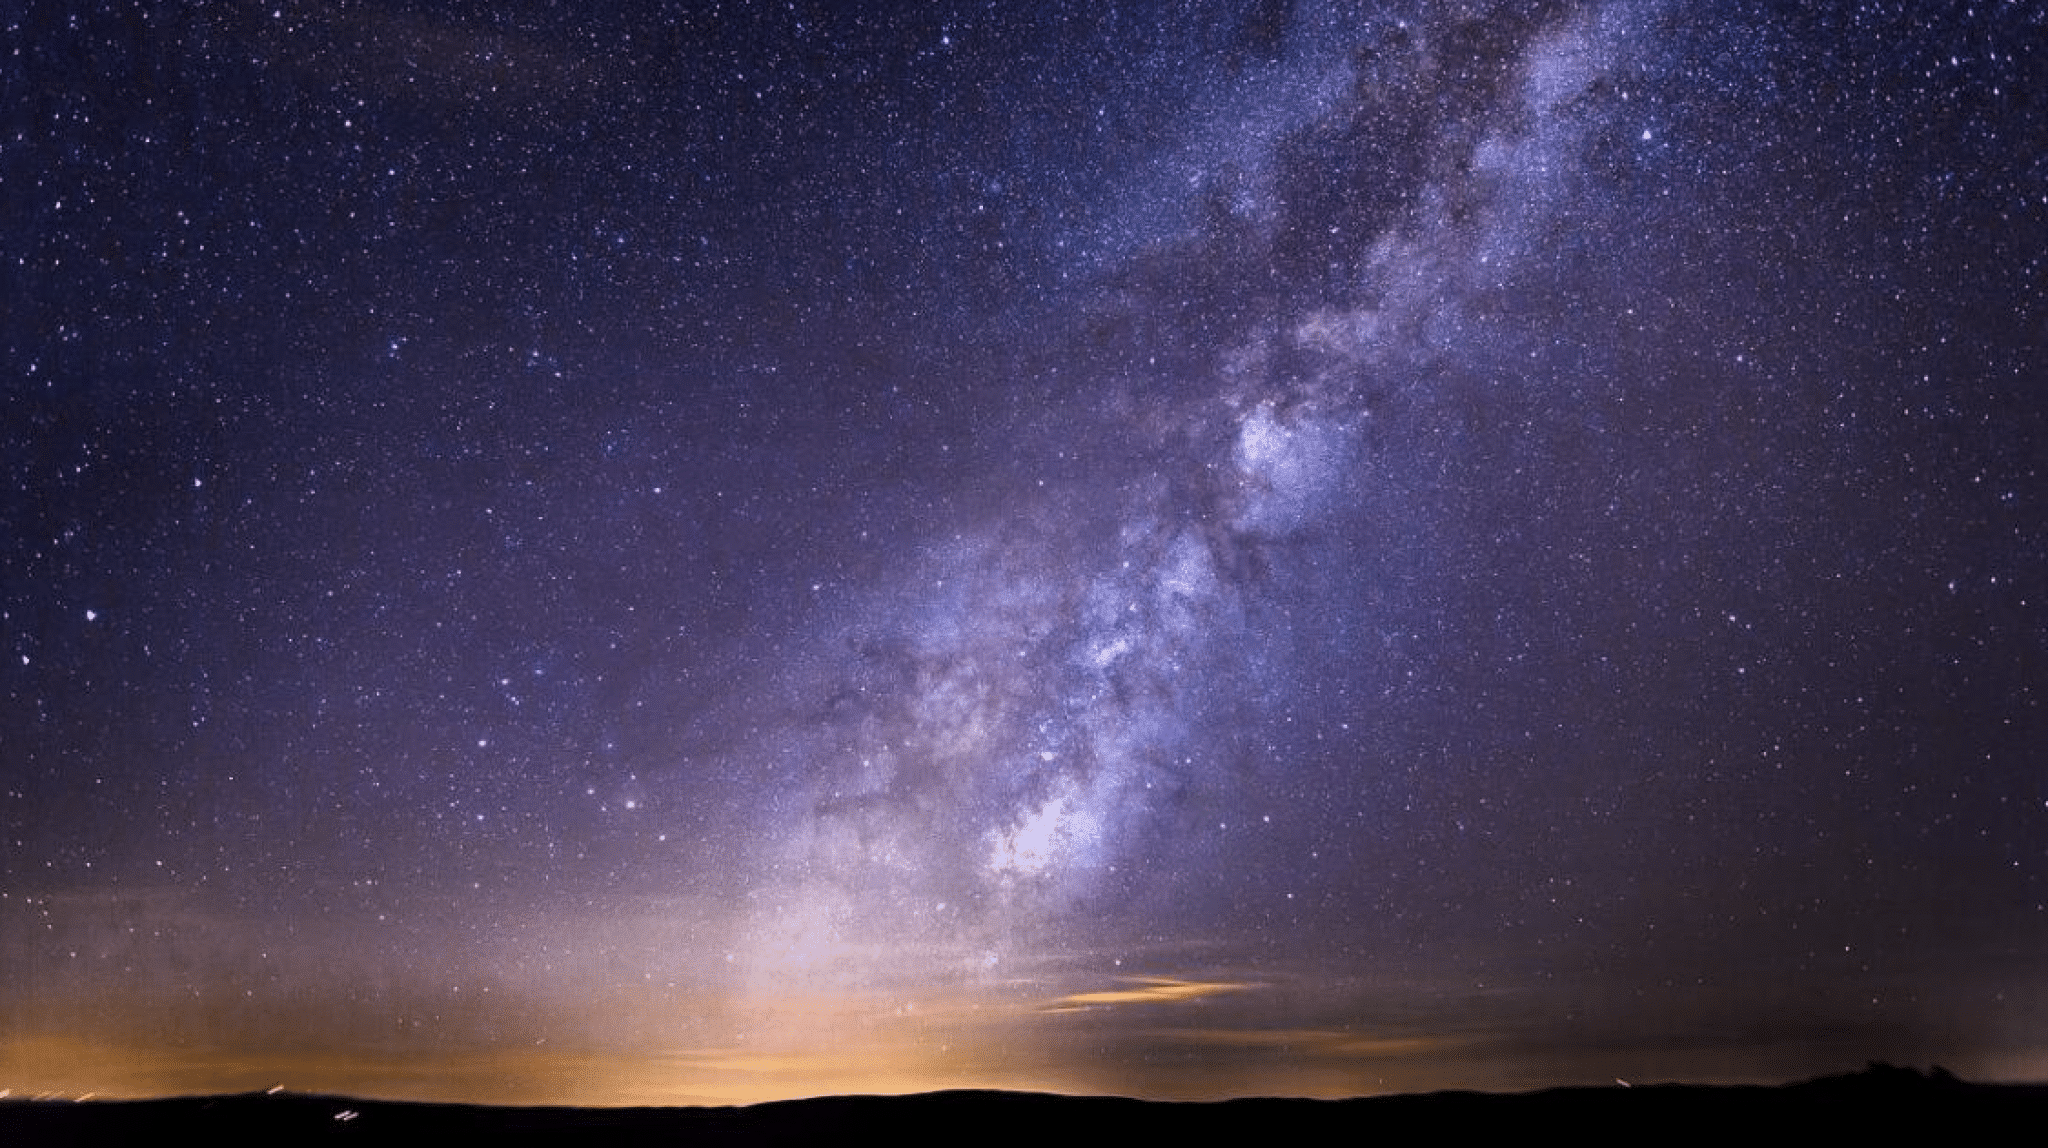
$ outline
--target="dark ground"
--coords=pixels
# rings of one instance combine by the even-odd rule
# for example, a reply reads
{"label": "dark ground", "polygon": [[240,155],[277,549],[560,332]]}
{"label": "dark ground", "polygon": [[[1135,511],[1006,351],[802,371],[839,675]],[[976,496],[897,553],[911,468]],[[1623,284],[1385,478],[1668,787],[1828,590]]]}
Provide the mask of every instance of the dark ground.
{"label": "dark ground", "polygon": [[1962,1082],[1947,1074],[1874,1066],[1864,1072],[1781,1087],[1655,1086],[1559,1089],[1516,1096],[1457,1092],[1333,1101],[1254,1099],[1198,1104],[997,1092],[949,1092],[900,1097],[840,1097],[773,1103],[741,1108],[514,1108],[398,1103],[282,1093],[124,1102],[0,1101],[0,1145],[111,1144],[166,1140],[212,1145],[354,1140],[366,1143],[492,1143],[718,1144],[811,1143],[846,1138],[890,1143],[1168,1143],[1183,1136],[1203,1141],[1311,1143],[1413,1142],[1419,1137],[1499,1137],[1494,1142],[1561,1134],[1583,1142],[1662,1143],[1924,1141],[1963,1143],[2031,1140],[2048,1119],[2048,1085],[1987,1085]]}

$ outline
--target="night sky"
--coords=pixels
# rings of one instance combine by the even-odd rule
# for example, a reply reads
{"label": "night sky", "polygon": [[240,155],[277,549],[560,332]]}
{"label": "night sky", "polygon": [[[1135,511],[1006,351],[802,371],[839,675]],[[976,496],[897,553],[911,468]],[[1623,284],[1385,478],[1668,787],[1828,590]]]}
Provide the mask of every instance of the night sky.
{"label": "night sky", "polygon": [[486,1101],[682,1104],[973,1085],[1177,1097],[1799,1078],[1887,1059],[1988,1079],[2048,1079],[2048,16],[2034,3],[1294,2],[618,4],[239,1],[8,5],[0,33],[0,1089],[129,1095],[270,1088]]}

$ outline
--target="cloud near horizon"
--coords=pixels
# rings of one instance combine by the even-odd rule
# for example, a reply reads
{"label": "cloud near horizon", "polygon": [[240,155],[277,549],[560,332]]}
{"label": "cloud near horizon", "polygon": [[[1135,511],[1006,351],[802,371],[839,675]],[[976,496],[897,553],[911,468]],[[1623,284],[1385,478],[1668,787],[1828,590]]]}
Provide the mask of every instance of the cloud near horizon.
{"label": "cloud near horizon", "polygon": [[1415,1036],[1376,1036],[1341,1030],[1309,1029],[1160,1029],[1154,1035],[1160,1039],[1199,1045],[1294,1051],[1311,1056],[1372,1058],[1440,1053],[1475,1043],[1470,1037]]}
{"label": "cloud near horizon", "polygon": [[1261,986],[1248,982],[1194,981],[1162,977],[1123,977],[1133,988],[1075,993],[1060,997],[1046,1005],[1041,1011],[1052,1013],[1081,1011],[1111,1005],[1171,1003],[1191,1001],[1222,994],[1247,991]]}

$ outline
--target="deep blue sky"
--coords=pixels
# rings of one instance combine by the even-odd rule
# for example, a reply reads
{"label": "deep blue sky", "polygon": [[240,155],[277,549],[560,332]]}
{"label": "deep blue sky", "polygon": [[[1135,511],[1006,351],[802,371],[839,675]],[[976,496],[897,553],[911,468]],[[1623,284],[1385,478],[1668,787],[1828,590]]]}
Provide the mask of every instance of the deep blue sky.
{"label": "deep blue sky", "polygon": [[2026,4],[779,5],[31,4],[0,24],[0,965],[0,1087],[141,1094],[270,1085],[503,1101],[680,1102],[967,1084],[1203,1097],[1660,1078],[1781,1080],[1888,1058],[1999,1078],[2048,1076],[2048,649],[2048,309],[2043,17]]}

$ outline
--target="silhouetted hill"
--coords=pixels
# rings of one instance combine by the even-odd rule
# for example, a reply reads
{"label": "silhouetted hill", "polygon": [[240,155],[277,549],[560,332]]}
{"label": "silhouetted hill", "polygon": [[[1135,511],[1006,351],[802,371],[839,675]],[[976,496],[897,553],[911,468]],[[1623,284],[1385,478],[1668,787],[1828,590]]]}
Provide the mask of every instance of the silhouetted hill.
{"label": "silhouetted hill", "polygon": [[1160,1143],[1164,1137],[1196,1137],[1204,1141],[1305,1144],[1413,1143],[1445,1137],[1500,1137],[1504,1144],[1550,1132],[1573,1141],[1695,1143],[1879,1140],[1953,1143],[2023,1136],[2048,1124],[2048,1085],[1972,1085],[1948,1075],[1875,1065],[1863,1072],[1780,1087],[1659,1086],[1560,1089],[1513,1095],[1454,1092],[1334,1101],[1265,1098],[1189,1104],[1004,1092],[958,1091],[899,1097],[833,1097],[732,1108],[571,1108],[463,1106],[374,1101],[283,1093],[120,1102],[0,1101],[0,1144],[13,1146],[194,1141],[208,1146],[348,1141],[385,1146],[406,1143],[681,1145],[817,1143],[874,1138],[892,1146],[910,1143],[1034,1144]]}

